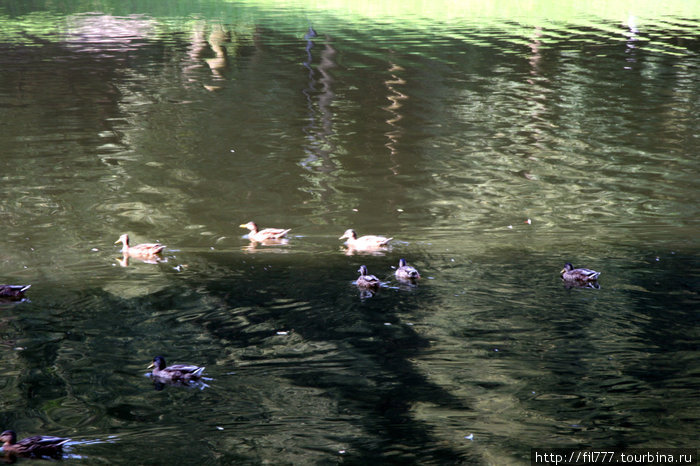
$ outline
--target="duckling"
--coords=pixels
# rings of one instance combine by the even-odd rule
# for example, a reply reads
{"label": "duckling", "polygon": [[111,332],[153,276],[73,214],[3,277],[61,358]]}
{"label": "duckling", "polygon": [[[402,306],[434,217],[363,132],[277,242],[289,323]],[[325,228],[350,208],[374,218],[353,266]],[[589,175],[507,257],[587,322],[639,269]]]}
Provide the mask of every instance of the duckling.
{"label": "duckling", "polygon": [[149,369],[153,369],[151,373],[154,377],[164,380],[171,381],[177,381],[187,382],[197,380],[201,378],[205,367],[201,367],[193,365],[184,365],[178,364],[166,367],[165,359],[161,356],[156,356],[148,367]]}
{"label": "duckling", "polygon": [[388,238],[383,236],[373,235],[367,235],[358,237],[356,232],[352,229],[348,229],[339,239],[348,239],[345,243],[349,248],[357,250],[369,250],[381,248],[387,245],[393,238]]}
{"label": "duckling", "polygon": [[264,242],[267,240],[277,240],[282,238],[292,229],[267,228],[259,231],[257,224],[251,221],[247,223],[239,225],[240,228],[246,228],[251,231],[248,235],[249,240],[259,242]]}
{"label": "duckling", "polygon": [[123,256],[140,257],[153,257],[161,253],[166,246],[156,243],[147,243],[130,246],[128,234],[122,234],[114,244],[123,243],[122,252]]}
{"label": "duckling", "polygon": [[369,275],[366,265],[361,265],[358,271],[360,274],[356,281],[356,285],[360,288],[371,289],[375,289],[380,286],[380,282],[378,278],[373,275]]}
{"label": "duckling", "polygon": [[18,443],[15,431],[7,430],[0,434],[0,439],[3,443],[2,447],[4,452],[18,455],[31,456],[52,456],[61,452],[64,444],[70,441],[70,439],[50,436],[34,436],[22,439]]}
{"label": "duckling", "polygon": [[420,275],[416,268],[408,265],[405,259],[401,258],[399,261],[399,267],[396,269],[395,274],[396,278],[400,280],[416,280],[420,278]]}
{"label": "duckling", "polygon": [[0,300],[10,300],[15,301],[24,299],[24,292],[32,286],[30,285],[0,285]]}
{"label": "duckling", "polygon": [[560,272],[562,279],[567,281],[586,282],[592,282],[597,280],[600,274],[601,273],[590,269],[584,268],[574,268],[571,263],[566,263],[564,267]]}

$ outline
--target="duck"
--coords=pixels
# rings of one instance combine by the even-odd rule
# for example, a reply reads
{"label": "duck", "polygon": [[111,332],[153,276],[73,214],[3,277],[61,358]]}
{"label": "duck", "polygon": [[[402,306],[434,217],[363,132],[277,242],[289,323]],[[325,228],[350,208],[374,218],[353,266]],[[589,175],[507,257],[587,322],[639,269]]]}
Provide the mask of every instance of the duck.
{"label": "duck", "polygon": [[597,280],[600,274],[600,272],[585,268],[575,268],[572,264],[567,262],[564,267],[560,272],[562,279],[567,281],[584,282],[592,282]]}
{"label": "duck", "polygon": [[359,288],[372,289],[378,288],[380,285],[380,281],[376,276],[368,274],[367,266],[361,265],[358,271],[360,274],[356,281],[356,284]]}
{"label": "duck", "polygon": [[151,375],[162,380],[181,382],[187,382],[197,380],[201,378],[205,367],[201,367],[193,365],[187,365],[179,364],[167,366],[165,360],[162,356],[156,356],[147,368],[152,369]]}
{"label": "duck", "polygon": [[63,445],[72,439],[50,436],[34,436],[22,439],[18,443],[16,433],[12,430],[6,430],[0,434],[0,440],[2,444],[3,451],[11,454],[31,456],[42,456],[46,455],[51,456],[61,452]]}
{"label": "duck", "polygon": [[263,242],[271,240],[278,240],[284,237],[291,229],[267,228],[260,230],[255,222],[251,221],[247,223],[239,225],[240,228],[246,228],[251,231],[248,235],[249,240],[259,242]]}
{"label": "duck", "polygon": [[420,275],[416,268],[408,265],[405,259],[401,258],[399,261],[399,267],[396,269],[395,274],[396,278],[400,280],[416,280],[420,278]]}
{"label": "duck", "polygon": [[354,229],[349,229],[338,239],[348,239],[345,243],[349,248],[359,250],[368,250],[381,248],[386,246],[393,238],[388,238],[383,236],[373,235],[367,235],[358,237]]}
{"label": "duck", "polygon": [[22,300],[24,297],[24,292],[32,286],[30,285],[0,285],[0,299],[11,300]]}
{"label": "duck", "polygon": [[146,243],[133,246],[129,246],[129,238],[128,234],[122,234],[114,244],[123,243],[122,252],[123,256],[140,257],[153,257],[161,253],[166,246],[156,243]]}

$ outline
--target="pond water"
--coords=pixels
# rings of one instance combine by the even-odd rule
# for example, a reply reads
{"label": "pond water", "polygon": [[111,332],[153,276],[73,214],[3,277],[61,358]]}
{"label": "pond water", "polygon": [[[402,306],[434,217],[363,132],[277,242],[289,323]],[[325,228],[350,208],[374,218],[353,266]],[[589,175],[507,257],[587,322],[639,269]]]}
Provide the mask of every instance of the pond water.
{"label": "pond water", "polygon": [[[699,6],[692,2],[651,3],[598,2],[590,12],[572,2],[472,2],[435,4],[336,2],[324,7],[298,2],[100,2],[0,2],[0,226],[0,283],[31,284],[24,301],[0,303],[0,429],[73,438],[63,458],[91,464],[332,464],[336,463],[527,464],[534,447],[697,447],[700,411],[698,350],[700,79]],[[153,385],[145,368],[157,354],[169,362],[206,365],[206,383],[190,387]],[[124,232],[136,243],[160,241],[167,246],[160,261],[123,260],[115,241]],[[393,237],[389,249],[353,255],[338,238],[347,229]],[[252,219],[262,226],[291,228],[287,243],[251,244],[239,225]],[[566,261],[602,272],[597,287],[566,287],[558,275]],[[415,286],[397,282],[392,273],[401,257],[419,269],[423,277]],[[360,292],[353,283],[361,264],[384,282],[376,293]]]}

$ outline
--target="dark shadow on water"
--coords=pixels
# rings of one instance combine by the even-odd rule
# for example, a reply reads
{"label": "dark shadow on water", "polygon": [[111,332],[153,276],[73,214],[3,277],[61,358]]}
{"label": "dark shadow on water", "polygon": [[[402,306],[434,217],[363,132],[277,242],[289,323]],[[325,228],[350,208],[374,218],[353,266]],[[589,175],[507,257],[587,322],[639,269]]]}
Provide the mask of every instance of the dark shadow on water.
{"label": "dark shadow on water", "polygon": [[[360,438],[337,437],[337,441],[348,446],[342,462],[358,463],[380,460],[385,463],[432,463],[447,464],[467,461],[463,454],[441,445],[431,436],[430,427],[410,414],[416,403],[427,403],[467,410],[463,402],[429,380],[413,366],[411,359],[430,346],[429,342],[404,323],[398,313],[409,313],[431,297],[429,290],[418,296],[395,289],[382,289],[372,298],[361,300],[352,283],[355,268],[335,264],[335,259],[330,264],[309,266],[299,265],[282,270],[277,277],[259,268],[246,273],[246,280],[220,279],[201,284],[189,283],[191,287],[206,288],[206,292],[221,299],[221,305],[233,309],[250,308],[245,320],[208,317],[197,322],[217,340],[242,348],[254,347],[273,335],[271,331],[250,332],[250,328],[262,322],[274,322],[273,328],[290,329],[311,347],[316,342],[331,344],[337,348],[332,360],[351,361],[339,372],[327,369],[324,365],[301,361],[299,367],[290,367],[283,373],[294,386],[318,388],[346,413],[351,413],[363,433]],[[274,306],[277,298],[307,303],[304,307],[288,307],[282,313]],[[349,271],[347,278],[315,280],[308,277],[335,277],[344,266]],[[264,357],[253,357],[241,364],[265,364]],[[165,301],[172,290],[163,291]]]}

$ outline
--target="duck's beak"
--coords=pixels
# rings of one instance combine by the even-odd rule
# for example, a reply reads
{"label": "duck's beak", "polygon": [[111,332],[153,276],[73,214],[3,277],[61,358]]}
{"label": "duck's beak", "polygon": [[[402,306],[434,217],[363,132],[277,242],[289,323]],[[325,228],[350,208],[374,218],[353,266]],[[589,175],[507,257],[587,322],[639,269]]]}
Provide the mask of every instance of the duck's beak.
{"label": "duck's beak", "polygon": [[247,228],[247,224],[240,224],[239,227],[242,228]]}
{"label": "duck's beak", "polygon": [[118,240],[113,243],[116,244],[117,244],[121,242],[122,241],[121,238],[119,239]]}
{"label": "duck's beak", "polygon": [[155,363],[152,362],[147,368],[147,369],[151,369],[155,367]]}
{"label": "duck's beak", "polygon": [[564,269],[563,269],[560,271],[560,275],[562,275],[567,271],[565,267]]}

